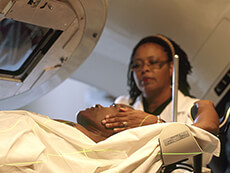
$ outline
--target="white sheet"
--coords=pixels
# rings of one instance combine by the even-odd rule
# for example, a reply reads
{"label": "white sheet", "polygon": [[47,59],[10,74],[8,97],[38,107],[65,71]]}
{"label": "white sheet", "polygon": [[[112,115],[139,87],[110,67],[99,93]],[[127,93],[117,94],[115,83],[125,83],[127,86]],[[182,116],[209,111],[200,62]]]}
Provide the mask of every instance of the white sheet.
{"label": "white sheet", "polygon": [[[32,173],[36,172],[47,173],[70,173],[74,172],[89,173],[97,172],[110,173],[140,173],[157,172],[160,168],[162,164],[159,153],[160,151],[158,140],[158,136],[162,129],[166,127],[169,123],[146,126],[128,130],[122,132],[112,136],[104,141],[97,143],[94,142],[78,130],[65,124],[49,119],[49,117],[25,111],[0,111],[0,118],[0,172],[21,172]],[[201,129],[191,126],[189,126],[193,135],[197,138],[199,143],[204,151],[216,154],[218,154],[220,149],[219,139]]]}

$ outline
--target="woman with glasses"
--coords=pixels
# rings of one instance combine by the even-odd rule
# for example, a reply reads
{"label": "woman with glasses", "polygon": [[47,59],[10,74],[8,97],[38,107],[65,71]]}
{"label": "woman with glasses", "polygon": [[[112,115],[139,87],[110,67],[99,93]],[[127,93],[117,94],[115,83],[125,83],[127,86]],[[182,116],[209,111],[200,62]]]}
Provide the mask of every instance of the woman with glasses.
{"label": "woman with glasses", "polygon": [[[197,100],[191,97],[189,91],[190,87],[187,81],[187,76],[191,71],[191,67],[186,54],[174,41],[162,35],[156,35],[143,38],[134,48],[131,57],[128,73],[129,96],[121,96],[116,99],[115,103],[127,104],[131,106],[136,110],[129,110],[121,108],[121,113],[107,115],[105,119],[101,122],[108,128],[111,128],[116,132],[135,127],[162,122],[172,122],[172,90],[171,85],[173,70],[173,58],[176,53],[179,57],[179,84],[177,121],[180,122],[192,124],[193,123],[193,119],[190,114],[191,108]],[[208,124],[209,127],[212,124]]]}

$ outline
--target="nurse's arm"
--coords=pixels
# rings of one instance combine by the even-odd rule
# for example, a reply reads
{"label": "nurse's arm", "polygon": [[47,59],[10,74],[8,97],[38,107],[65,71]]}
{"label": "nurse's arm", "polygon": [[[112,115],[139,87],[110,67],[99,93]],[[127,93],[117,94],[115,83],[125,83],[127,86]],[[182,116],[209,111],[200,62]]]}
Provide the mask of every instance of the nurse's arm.
{"label": "nurse's arm", "polygon": [[198,112],[195,118],[194,123],[193,125],[203,129],[215,135],[217,135],[217,134],[219,130],[219,117],[215,109],[215,107],[213,103],[211,101],[207,100],[202,100],[195,102],[195,103],[198,108]]}

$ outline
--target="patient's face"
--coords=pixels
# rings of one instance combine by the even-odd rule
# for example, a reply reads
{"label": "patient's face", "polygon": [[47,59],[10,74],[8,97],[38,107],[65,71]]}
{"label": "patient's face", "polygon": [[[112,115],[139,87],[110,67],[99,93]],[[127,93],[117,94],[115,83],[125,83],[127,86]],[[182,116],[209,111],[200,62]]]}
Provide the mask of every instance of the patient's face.
{"label": "patient's face", "polygon": [[100,119],[104,119],[105,116],[109,114],[113,114],[119,112],[119,110],[120,108],[133,109],[133,108],[127,105],[121,104],[112,104],[112,105],[108,107],[104,107],[98,104],[93,107],[89,108],[88,108],[85,110],[81,111],[78,113],[78,117],[80,116],[89,117]]}
{"label": "patient's face", "polygon": [[[115,114],[120,111],[118,110],[121,108],[132,109],[131,107],[121,104],[114,104],[109,107],[104,107],[100,105],[95,105],[95,106],[79,112],[77,116],[77,122],[82,126],[92,135],[93,134],[95,142],[96,141],[100,141],[105,139],[110,136],[114,134],[114,133],[113,129],[109,129],[104,126],[101,122],[105,117],[106,115],[111,114]],[[91,136],[92,138],[93,140],[93,137]],[[84,133],[87,134],[89,133]]]}
{"label": "patient's face", "polygon": [[97,129],[101,131],[105,131],[106,130],[105,126],[101,124],[101,122],[105,117],[106,115],[111,114],[115,114],[120,111],[118,110],[121,108],[132,109],[134,109],[129,106],[122,104],[113,104],[109,107],[104,107],[98,104],[93,107],[87,109],[79,112],[77,116],[77,122],[88,130],[92,128]]}

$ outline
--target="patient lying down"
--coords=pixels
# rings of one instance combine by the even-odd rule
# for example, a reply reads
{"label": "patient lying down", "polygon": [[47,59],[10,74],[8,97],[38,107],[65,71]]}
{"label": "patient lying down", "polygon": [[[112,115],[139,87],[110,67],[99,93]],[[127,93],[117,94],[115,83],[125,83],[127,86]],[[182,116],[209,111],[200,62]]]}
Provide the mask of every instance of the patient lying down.
{"label": "patient lying down", "polygon": [[[160,132],[169,124],[164,123],[125,130],[116,134],[112,129],[107,129],[101,122],[107,114],[116,113],[121,107],[132,110],[132,109],[124,105],[114,105],[106,108],[98,105],[78,113],[78,124],[60,120],[62,123],[50,119],[49,117],[26,111],[0,111],[0,137],[1,141],[0,150],[0,172],[24,172],[32,173],[36,172],[47,173],[59,172],[63,173],[82,172],[90,173],[97,172],[109,173],[122,172],[141,172],[158,172],[163,164],[160,155],[160,149],[158,140]],[[193,126],[203,127],[206,129],[206,124],[202,124],[202,118],[207,113],[206,109],[202,110],[202,101],[201,108],[198,112],[199,117],[196,123],[192,126],[188,126],[192,133],[205,151],[214,154],[219,152],[219,140],[211,134]],[[63,123],[72,124],[75,128],[69,126]],[[216,131],[213,125],[210,132]],[[124,128],[123,123],[121,123],[121,128]]]}
{"label": "patient lying down", "polygon": [[[98,142],[104,140],[115,133],[113,129],[109,129],[107,128],[101,123],[105,116],[109,114],[116,114],[118,111],[126,109],[126,111],[132,111],[133,109],[132,107],[122,104],[114,104],[109,107],[103,107],[99,104],[94,107],[92,107],[78,113],[77,118],[78,124],[62,120],[56,120],[71,125],[77,128],[90,138],[96,142]],[[219,122],[218,115],[215,110],[213,103],[207,100],[201,100],[195,103],[198,105],[198,113],[196,117],[193,125],[201,128],[210,132],[214,134],[217,134],[218,130],[218,126]],[[124,123],[121,122],[120,125],[121,129],[125,130],[130,128],[129,127],[125,127]]]}
{"label": "patient lying down", "polygon": [[[97,142],[104,140],[114,134],[114,131],[111,129],[106,128],[101,122],[105,117],[106,115],[118,112],[120,108],[132,109],[131,107],[126,105],[120,104],[114,104],[109,107],[104,107],[98,104],[93,107],[87,109],[78,113],[77,118],[78,124],[76,123],[70,122],[63,120],[59,120],[55,119],[56,121],[63,122],[76,128],[82,132],[94,141]],[[123,124],[121,124],[121,128],[123,128]]]}

